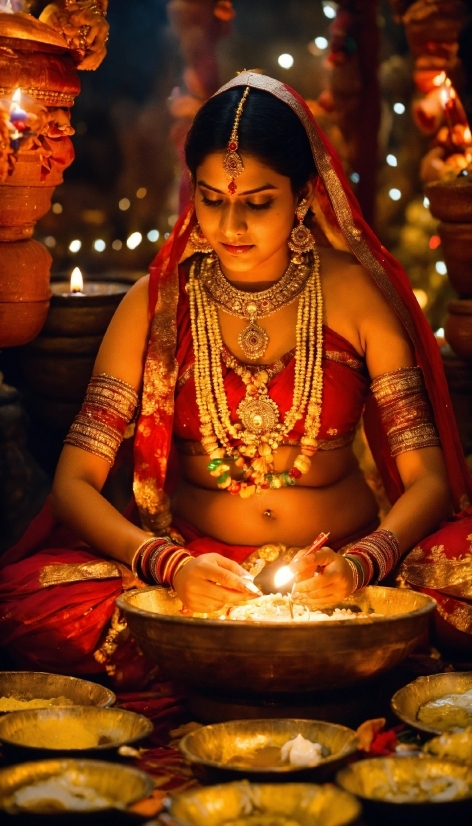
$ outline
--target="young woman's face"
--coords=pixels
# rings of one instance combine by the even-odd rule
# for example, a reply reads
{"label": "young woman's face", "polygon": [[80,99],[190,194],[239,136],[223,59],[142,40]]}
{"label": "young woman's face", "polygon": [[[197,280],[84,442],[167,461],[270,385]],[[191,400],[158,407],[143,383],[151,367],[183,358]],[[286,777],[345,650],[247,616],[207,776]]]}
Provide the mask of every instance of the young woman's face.
{"label": "young woman's face", "polygon": [[244,166],[242,174],[236,179],[237,191],[233,196],[228,191],[229,179],[223,168],[224,151],[207,155],[197,170],[195,186],[195,205],[197,218],[204,235],[219,257],[224,271],[248,279],[251,273],[256,277],[262,278],[274,269],[273,277],[277,278],[288,264],[289,256],[287,241],[294,224],[295,212],[299,197],[293,193],[289,178],[276,172],[254,157],[241,154]]}

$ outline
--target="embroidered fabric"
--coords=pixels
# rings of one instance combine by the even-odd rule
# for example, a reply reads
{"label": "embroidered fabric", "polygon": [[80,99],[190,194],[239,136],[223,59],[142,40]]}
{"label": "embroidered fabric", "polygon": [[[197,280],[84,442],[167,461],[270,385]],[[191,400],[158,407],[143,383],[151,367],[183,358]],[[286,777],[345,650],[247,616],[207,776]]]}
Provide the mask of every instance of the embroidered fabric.
{"label": "embroidered fabric", "polygon": [[440,446],[441,442],[435,425],[433,413],[424,382],[421,367],[407,367],[380,375],[372,381],[371,389],[378,405],[384,430],[387,436],[392,457],[395,457],[405,452],[431,446]]}
{"label": "embroidered fabric", "polygon": [[113,465],[118,449],[123,439],[127,426],[133,417],[138,403],[138,395],[132,386],[119,379],[102,373],[91,378],[81,410],[75,419],[64,442],[80,448],[96,455]]}

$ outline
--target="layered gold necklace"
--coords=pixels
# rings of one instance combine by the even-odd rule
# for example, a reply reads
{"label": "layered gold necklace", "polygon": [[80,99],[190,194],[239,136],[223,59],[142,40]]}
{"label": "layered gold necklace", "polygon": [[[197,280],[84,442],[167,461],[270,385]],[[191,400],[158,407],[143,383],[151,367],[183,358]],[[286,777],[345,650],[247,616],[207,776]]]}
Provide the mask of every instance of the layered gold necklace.
{"label": "layered gold necklace", "polygon": [[233,316],[249,320],[249,324],[239,334],[238,343],[247,359],[254,360],[263,357],[269,342],[268,334],[257,322],[257,318],[264,318],[295,301],[303,290],[310,274],[310,267],[306,265],[295,265],[292,261],[281,279],[268,289],[257,292],[245,292],[234,287],[223,274],[218,258],[211,256],[202,271],[202,284],[209,298],[222,309]]}
{"label": "layered gold necklace", "polygon": [[[210,458],[207,470],[216,478],[218,487],[246,498],[258,491],[294,485],[297,479],[310,469],[311,459],[317,449],[317,438],[320,426],[322,395],[322,333],[323,313],[318,254],[315,250],[305,261],[290,268],[282,279],[290,272],[297,284],[298,292],[292,297],[287,283],[286,300],[280,303],[273,288],[269,290],[275,311],[300,296],[296,324],[295,373],[292,404],[281,423],[278,406],[268,395],[269,372],[263,368],[255,371],[235,362],[233,368],[242,379],[246,387],[246,395],[236,410],[240,421],[233,424],[225,392],[222,365],[223,344],[218,318],[217,302],[208,289],[211,277],[217,270],[215,258],[211,255],[196,260],[191,267],[188,287],[192,333],[195,355],[194,375],[203,446]],[[274,453],[296,424],[305,415],[305,432],[300,441],[301,449],[289,471],[274,472]],[[254,294],[232,289],[242,302],[254,300]],[[240,479],[231,478],[231,466],[233,462],[242,475]],[[236,447],[231,441],[240,442]]]}

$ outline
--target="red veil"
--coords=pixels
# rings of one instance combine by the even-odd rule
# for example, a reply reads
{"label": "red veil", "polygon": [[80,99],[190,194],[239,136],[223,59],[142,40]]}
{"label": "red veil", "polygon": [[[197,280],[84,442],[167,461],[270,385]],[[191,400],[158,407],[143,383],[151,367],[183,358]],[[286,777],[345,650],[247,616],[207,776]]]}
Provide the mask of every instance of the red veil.
{"label": "red veil", "polygon": [[[296,113],[305,128],[319,175],[313,204],[317,220],[329,241],[335,247],[351,251],[372,276],[397,313],[414,347],[417,363],[423,371],[443,449],[456,510],[468,507],[472,485],[469,471],[465,462],[454,418],[438,346],[426,319],[413,294],[407,275],[397,260],[391,256],[362,217],[359,207],[335,150],[320,129],[303,99],[290,87],[269,77],[245,71],[222,87],[216,95],[235,87],[251,87],[266,91],[285,103]],[[151,266],[149,302],[152,325],[144,376],[143,402],[135,443],[135,494],[144,524],[154,530],[160,530],[170,523],[170,514],[164,488],[171,442],[174,390],[178,367],[176,357],[178,281],[177,266],[186,253],[189,234],[195,223],[193,205],[189,205]],[[369,395],[365,408],[364,421],[366,434],[389,498],[393,502],[404,492],[395,461],[391,457],[373,396]]]}

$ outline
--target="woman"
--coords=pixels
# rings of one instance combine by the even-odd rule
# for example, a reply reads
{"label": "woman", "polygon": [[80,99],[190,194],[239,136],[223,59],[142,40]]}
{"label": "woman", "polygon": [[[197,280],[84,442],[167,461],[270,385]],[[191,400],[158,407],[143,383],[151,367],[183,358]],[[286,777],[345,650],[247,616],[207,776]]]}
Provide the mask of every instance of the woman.
{"label": "woman", "polygon": [[[246,71],[226,85],[199,111],[187,140],[186,155],[195,197],[152,265],[150,277],[137,283],[118,308],[102,344],[84,405],[70,432],[58,466],[52,496],[53,513],[90,547],[64,551],[64,537],[31,531],[4,562],[2,639],[19,660],[54,669],[88,673],[108,665],[120,625],[106,636],[115,596],[129,585],[156,582],[173,587],[189,611],[210,611],[248,598],[252,590],[245,571],[252,563],[307,546],[321,530],[330,534],[329,544],[307,560],[294,560],[298,597],[316,608],[335,603],[369,582],[384,579],[403,555],[466,503],[470,482],[453,421],[437,346],[404,274],[363,221],[336,156],[299,96],[284,84]],[[119,514],[100,494],[128,423],[136,415],[134,492],[141,524]],[[352,441],[363,410],[367,436],[393,506],[379,526],[377,505],[352,452]],[[457,603],[472,611],[457,588],[444,613],[452,617]],[[470,641],[472,618],[467,616],[457,639]],[[466,528],[472,533],[469,516],[440,532]],[[427,539],[420,561],[416,550],[416,567],[429,566]]]}

